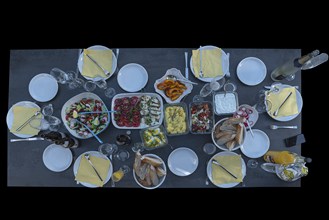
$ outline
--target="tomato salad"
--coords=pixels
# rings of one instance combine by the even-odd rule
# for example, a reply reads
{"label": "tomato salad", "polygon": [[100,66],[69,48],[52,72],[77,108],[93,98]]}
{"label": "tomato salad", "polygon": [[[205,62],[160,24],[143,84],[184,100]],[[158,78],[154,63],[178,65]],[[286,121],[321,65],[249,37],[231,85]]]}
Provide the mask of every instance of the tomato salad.
{"label": "tomato salad", "polygon": [[213,112],[212,107],[210,103],[205,102],[203,103],[191,103],[190,107],[191,123],[191,132],[199,134],[210,133],[213,125]]}
{"label": "tomato salad", "polygon": [[96,135],[103,130],[106,126],[108,122],[108,112],[103,113],[85,114],[79,115],[79,112],[88,112],[95,111],[100,112],[107,111],[106,107],[102,101],[89,98],[82,98],[79,102],[75,102],[66,109],[66,117],[65,115],[66,122],[70,129],[75,130],[80,137],[85,137],[89,136],[90,132],[81,124],[75,120],[71,119],[78,119],[82,123],[89,127]]}

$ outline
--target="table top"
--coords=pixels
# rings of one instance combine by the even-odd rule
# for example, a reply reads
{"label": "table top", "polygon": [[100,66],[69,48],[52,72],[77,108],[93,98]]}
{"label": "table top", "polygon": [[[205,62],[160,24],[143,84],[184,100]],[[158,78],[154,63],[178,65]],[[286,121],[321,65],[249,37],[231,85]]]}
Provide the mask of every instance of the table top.
{"label": "table top", "polygon": [[[11,143],[9,139],[17,137],[8,131],[8,165],[7,186],[41,186],[64,187],[84,187],[74,181],[73,165],[78,156],[84,152],[93,150],[97,151],[99,144],[96,139],[92,138],[85,140],[80,140],[80,147],[71,150],[73,154],[73,161],[70,167],[62,172],[53,172],[47,169],[43,163],[42,156],[44,149],[52,143],[46,141],[18,142]],[[301,55],[301,49],[246,49],[222,48],[226,53],[230,53],[230,69],[231,76],[230,81],[236,84],[240,104],[255,105],[255,94],[266,85],[273,83],[270,76],[272,70],[286,61]],[[9,98],[8,108],[20,101],[34,101],[28,91],[28,84],[33,77],[40,73],[49,73],[52,68],[56,67],[66,71],[70,70],[77,71],[77,64],[79,53],[78,49],[45,49],[41,50],[11,50],[10,57]],[[119,68],[128,63],[138,63],[147,69],[149,80],[143,92],[155,92],[154,87],[155,80],[163,76],[168,68],[178,68],[184,75],[185,69],[184,51],[188,51],[190,60],[192,48],[120,48],[118,63]],[[202,148],[205,143],[212,142],[211,135],[196,135],[191,133],[181,136],[169,137],[169,142],[174,148],[187,147],[193,150],[198,156],[199,164],[195,172],[189,176],[181,177],[175,175],[168,169],[167,176],[160,188],[217,188],[212,184],[206,185],[206,162],[212,157],[204,153]],[[283,139],[301,133],[301,115],[288,122],[277,122],[264,113],[259,115],[259,119],[253,128],[263,130],[270,138],[270,150],[287,150],[301,154],[300,145],[286,149]],[[236,69],[239,62],[246,57],[257,57],[264,62],[267,68],[267,75],[263,82],[255,86],[248,86],[244,84],[237,78]],[[264,172],[259,165],[256,169],[248,168],[243,182],[235,187],[300,187],[301,179],[294,182],[285,182],[279,179],[275,174]],[[59,84],[59,90],[54,99],[45,103],[36,103],[42,106],[52,102],[54,109],[54,116],[60,117],[60,112],[64,103],[72,97],[80,93],[85,92],[83,88],[69,90],[67,85]],[[124,134],[127,130],[120,130],[110,124],[108,128],[98,136],[105,142],[115,143],[115,137],[119,134]],[[194,95],[198,94],[204,83],[194,77],[189,68],[190,80],[198,83],[184,100],[187,105],[191,102]],[[131,171],[115,186],[126,188],[139,188],[133,177]],[[129,151],[131,156],[127,161],[123,162],[113,160],[114,170],[118,169],[121,165],[126,164],[132,167],[134,156],[130,146],[118,146]],[[169,146],[144,153],[153,153],[158,155],[167,163],[168,156],[173,151]],[[117,72],[107,80],[108,84],[115,89],[117,93],[126,93],[117,84]],[[104,101],[107,107],[111,108],[111,100],[105,96],[103,89],[97,88],[94,92]],[[298,129],[288,129],[270,130],[269,124],[286,125],[298,125]],[[299,71],[292,82],[283,81],[282,83],[299,86],[301,92],[301,75]],[[131,130],[131,135],[133,142],[140,142],[139,130]],[[247,164],[248,159],[239,149],[233,152],[240,154]],[[69,133],[62,124],[59,131]],[[256,159],[260,164],[265,162],[262,157]],[[215,115],[215,122],[224,117]],[[211,101],[212,97],[210,96],[205,99]],[[110,182],[103,186],[110,187]],[[216,153],[220,152],[220,149],[216,149]]]}

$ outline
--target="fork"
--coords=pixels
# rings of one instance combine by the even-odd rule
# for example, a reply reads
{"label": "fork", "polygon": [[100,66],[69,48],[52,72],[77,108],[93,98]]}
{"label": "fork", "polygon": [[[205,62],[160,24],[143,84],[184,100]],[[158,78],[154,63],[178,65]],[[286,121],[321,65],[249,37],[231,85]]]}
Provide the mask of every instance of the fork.
{"label": "fork", "polygon": [[284,128],[292,129],[296,129],[299,127],[295,126],[282,126],[274,125],[270,125],[270,129],[275,130],[275,129]]}
{"label": "fork", "polygon": [[109,71],[105,69],[99,64],[98,63],[97,61],[92,58],[89,54],[86,54],[88,58],[94,62],[98,67],[102,69],[105,75],[109,75],[111,73]]}
{"label": "fork", "polygon": [[84,156],[88,161],[92,167],[99,178],[103,183],[103,180],[98,172],[91,161],[90,158],[89,154],[84,154]]}

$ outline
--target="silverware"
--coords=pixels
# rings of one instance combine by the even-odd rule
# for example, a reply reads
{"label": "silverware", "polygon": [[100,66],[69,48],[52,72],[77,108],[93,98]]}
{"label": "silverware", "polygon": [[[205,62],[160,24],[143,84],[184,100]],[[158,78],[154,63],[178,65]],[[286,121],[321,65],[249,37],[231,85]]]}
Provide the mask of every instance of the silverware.
{"label": "silverware", "polygon": [[283,128],[292,129],[296,129],[299,127],[295,126],[282,126],[274,125],[270,125],[270,129],[274,130],[277,129]]}
{"label": "silverware", "polygon": [[117,65],[117,69],[119,70],[118,62],[119,52],[119,48],[117,48],[116,51]]}
{"label": "silverware", "polygon": [[95,63],[98,67],[102,69],[105,75],[109,75],[111,73],[109,71],[104,69],[103,67],[99,65],[97,61],[93,59],[90,55],[86,53],[86,56]]}
{"label": "silverware", "polygon": [[227,53],[227,58],[228,56],[227,60],[228,58],[228,72],[226,74],[227,78],[231,78],[230,77],[229,65],[230,53]]}
{"label": "silverware", "polygon": [[199,50],[200,56],[199,54],[200,60],[200,70],[199,77],[202,78],[203,78],[204,74],[203,76],[202,67],[202,52],[201,48],[203,47],[200,46]]}
{"label": "silverware", "polygon": [[91,161],[89,157],[89,154],[84,154],[84,156],[88,161],[92,167],[99,178],[103,183],[103,180],[98,172]]}
{"label": "silverware", "polygon": [[44,138],[38,137],[32,137],[34,138],[30,138],[18,139],[10,139],[10,142],[14,142],[27,141],[42,140],[44,140]]}
{"label": "silverware", "polygon": [[77,122],[86,128],[97,140],[100,144],[103,144],[103,141],[91,130],[88,126],[76,119],[72,119],[71,122],[73,123]]}
{"label": "silverware", "polygon": [[252,137],[254,137],[253,131],[252,130],[248,119],[246,119],[247,124],[251,133]]}
{"label": "silverware", "polygon": [[233,177],[236,179],[237,179],[237,177],[223,166],[215,160],[212,160],[212,164],[213,163],[221,167],[222,168]]}
{"label": "silverware", "polygon": [[114,113],[118,111],[92,111],[90,112],[78,112],[78,114],[97,114],[108,113],[112,113],[113,112]]}
{"label": "silverware", "polygon": [[188,80],[182,79],[177,79],[177,77],[173,75],[167,75],[166,79],[167,77],[167,79],[171,79],[175,81],[179,81],[192,84],[197,85],[199,84]]}
{"label": "silverware", "polygon": [[17,127],[16,131],[19,131],[24,127],[35,117],[41,113],[40,111],[36,111],[38,112],[34,112],[36,113],[32,116],[26,121],[18,128]]}
{"label": "silverware", "polygon": [[277,109],[273,114],[273,116],[277,116],[279,109],[281,108],[291,95],[292,93],[291,91],[288,95]]}
{"label": "silverware", "polygon": [[[272,90],[270,89],[274,88],[274,92],[278,91],[280,89],[277,87],[276,86],[281,84],[282,83],[278,84],[274,84],[277,85],[273,87],[271,86],[264,86],[265,89]],[[292,86],[296,89],[299,89],[299,86]]]}
{"label": "silverware", "polygon": [[189,79],[188,63],[188,52],[185,52],[185,78],[188,79]]}

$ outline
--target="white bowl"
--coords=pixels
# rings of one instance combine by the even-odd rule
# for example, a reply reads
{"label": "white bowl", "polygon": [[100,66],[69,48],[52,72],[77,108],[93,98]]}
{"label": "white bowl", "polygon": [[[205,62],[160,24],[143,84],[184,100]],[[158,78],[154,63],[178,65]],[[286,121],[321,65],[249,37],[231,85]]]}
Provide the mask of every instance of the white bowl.
{"label": "white bowl", "polygon": [[159,79],[156,80],[154,84],[155,91],[161,95],[167,102],[168,103],[179,103],[182,99],[182,98],[192,92],[193,86],[191,83],[186,83],[182,82],[187,88],[177,99],[173,101],[168,97],[166,95],[164,91],[157,88],[157,85],[165,80],[167,80],[166,79],[168,75],[172,75],[176,76],[177,80],[182,79],[186,79],[177,68],[172,68],[167,70],[164,76]]}
{"label": "white bowl", "polygon": [[[75,103],[80,101],[80,100],[84,98],[88,98],[98,100],[102,102],[106,109],[106,110],[108,109],[103,101],[100,97],[93,93],[87,92],[83,92],[85,93],[81,93],[69,99],[63,106],[61,112],[61,116],[63,123],[68,131],[75,137],[81,139],[87,139],[93,137],[93,136],[91,133],[87,135],[89,136],[83,137],[79,136],[77,132],[76,131],[71,129],[67,124],[66,115],[66,111],[65,113],[66,108]],[[104,131],[108,126],[110,122],[110,115],[108,112],[108,119],[105,127],[103,127],[105,128],[96,134],[98,134]]]}
{"label": "white bowl", "polygon": [[[229,119],[228,117],[226,118],[224,118],[218,121],[214,126],[211,133],[212,140],[215,145],[220,149],[225,151],[229,151],[229,149],[224,145],[218,145],[215,140],[214,133],[216,127],[221,124],[226,120]],[[246,136],[246,129],[244,125],[243,128],[243,140],[241,145],[236,144],[236,146],[230,151],[233,151],[239,149],[243,144],[245,140]]]}
{"label": "white bowl", "polygon": [[145,154],[141,156],[147,156],[159,159],[159,161],[160,159],[162,163],[162,167],[166,173],[164,176],[160,177],[159,178],[159,184],[156,186],[147,187],[142,185],[137,179],[137,177],[134,170],[133,171],[133,176],[136,183],[143,188],[148,189],[154,189],[159,187],[160,186],[161,186],[165,179],[167,174],[167,171],[166,166],[163,160],[158,156],[154,154]]}

